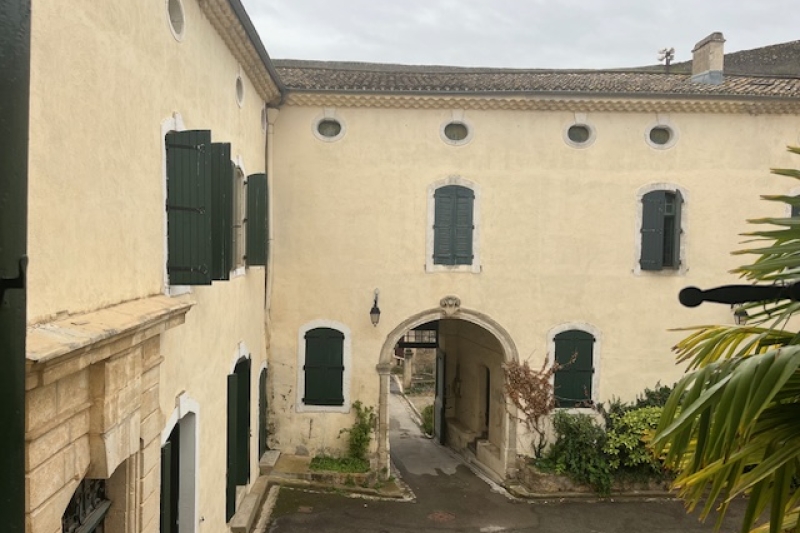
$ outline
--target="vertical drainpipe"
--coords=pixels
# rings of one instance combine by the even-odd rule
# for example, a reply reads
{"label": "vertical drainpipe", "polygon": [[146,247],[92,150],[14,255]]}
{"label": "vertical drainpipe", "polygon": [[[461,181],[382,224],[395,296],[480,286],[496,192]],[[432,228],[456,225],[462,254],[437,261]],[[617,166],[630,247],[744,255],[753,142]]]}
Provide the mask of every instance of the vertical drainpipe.
{"label": "vertical drainpipe", "polygon": [[267,109],[267,159],[266,166],[268,198],[268,237],[268,248],[266,272],[267,278],[265,292],[265,326],[267,345],[268,348],[271,342],[269,326],[269,320],[271,305],[271,296],[274,277],[274,248],[273,244],[274,232],[274,180],[273,176],[274,172],[274,125],[279,113],[279,109],[271,107]]}
{"label": "vertical drainpipe", "polygon": [[0,514],[3,532],[24,533],[25,529],[25,450],[24,446],[25,406],[25,360],[26,304],[25,271],[26,264],[27,208],[31,11],[30,0],[3,0],[0,4],[0,113],[0,427],[2,431],[0,442]]}

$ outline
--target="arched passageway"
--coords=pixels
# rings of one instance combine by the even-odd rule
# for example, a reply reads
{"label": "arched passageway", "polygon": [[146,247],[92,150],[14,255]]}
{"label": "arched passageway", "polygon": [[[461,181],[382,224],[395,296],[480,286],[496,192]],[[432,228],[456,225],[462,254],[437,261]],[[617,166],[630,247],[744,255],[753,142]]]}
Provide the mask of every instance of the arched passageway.
{"label": "arched passageway", "polygon": [[484,468],[503,480],[514,466],[517,446],[517,421],[513,407],[507,403],[503,385],[503,363],[518,360],[517,350],[508,333],[493,319],[476,311],[461,308],[457,298],[449,297],[442,300],[441,307],[421,312],[400,323],[387,337],[382,348],[377,368],[380,378],[378,445],[379,468],[388,467],[390,454],[388,435],[389,421],[388,403],[390,374],[396,345],[409,331],[419,326],[428,327],[435,322],[437,333],[436,366],[435,437],[443,444],[479,462]]}

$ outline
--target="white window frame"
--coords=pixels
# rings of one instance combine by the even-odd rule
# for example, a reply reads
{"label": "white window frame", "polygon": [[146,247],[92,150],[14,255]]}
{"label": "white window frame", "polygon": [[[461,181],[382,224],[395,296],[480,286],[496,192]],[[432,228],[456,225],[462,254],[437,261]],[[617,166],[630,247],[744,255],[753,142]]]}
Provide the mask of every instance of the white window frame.
{"label": "white window frame", "polygon": [[[298,330],[297,383],[297,390],[296,413],[317,412],[349,413],[351,408],[351,396],[350,392],[352,372],[352,337],[350,329],[342,323],[326,319],[318,319],[305,324]],[[318,328],[329,328],[339,331],[344,335],[343,344],[343,369],[342,392],[344,401],[341,406],[308,405],[303,402],[305,395],[305,373],[304,368],[306,357],[306,345],[305,336],[308,331]]]}
{"label": "white window frame", "polygon": [[[574,113],[574,119],[566,124],[562,131],[562,139],[570,147],[578,149],[586,149],[593,145],[596,139],[596,129],[592,122],[588,121],[586,113]],[[569,129],[574,126],[580,126],[584,127],[588,130],[589,136],[585,142],[581,143],[576,142],[569,138]]]}
{"label": "white window frame", "polygon": [[[689,270],[687,263],[687,243],[689,232],[688,217],[689,195],[688,190],[681,186],[672,183],[660,182],[646,185],[638,189],[636,197],[636,206],[634,260],[634,265],[632,270],[634,275],[661,276],[684,276]],[[661,270],[642,270],[640,263],[642,247],[642,240],[641,233],[643,218],[643,198],[647,193],[659,190],[671,192],[680,192],[682,198],[681,213],[681,236],[679,244],[679,268],[665,268]]]}
{"label": "white window frame", "polygon": [[[547,358],[548,366],[552,366],[555,361],[555,337],[561,333],[572,330],[579,330],[591,334],[595,340],[592,352],[592,365],[593,371],[591,383],[592,387],[591,396],[590,400],[596,405],[599,401],[600,395],[600,357],[602,350],[602,336],[599,329],[593,325],[585,322],[574,321],[560,324],[550,329],[547,335]],[[590,414],[596,414],[596,410],[592,408],[565,407],[557,410],[568,412]],[[555,385],[555,374],[550,379],[551,386]]]}
{"label": "white window frame", "polygon": [[191,519],[179,521],[179,533],[193,533],[197,530],[201,471],[199,462],[200,454],[200,408],[199,403],[184,391],[177,398],[177,406],[170,416],[161,434],[160,444],[162,448],[176,425],[181,425],[180,449],[179,454],[181,458],[179,473],[179,515]]}
{"label": "white window frame", "polygon": [[[425,269],[427,273],[440,272],[457,272],[480,273],[482,269],[480,252],[481,212],[482,195],[480,186],[476,183],[465,179],[460,176],[454,175],[427,185],[427,212]],[[465,265],[447,265],[435,264],[433,259],[434,249],[434,232],[433,228],[435,219],[435,194],[437,189],[452,185],[458,185],[472,190],[474,194],[473,209],[473,226],[472,245],[473,259],[471,264]]]}
{"label": "white window frame", "polygon": [[[680,136],[680,132],[675,124],[670,119],[669,114],[657,114],[655,121],[650,122],[644,131],[644,139],[648,146],[656,150],[668,150],[675,146],[678,141]],[[650,138],[650,131],[655,128],[663,128],[669,130],[671,134],[670,140],[664,145],[654,143]]]}
{"label": "white window frame", "polygon": [[[234,259],[234,267],[231,271],[231,278],[245,275],[246,271],[246,261],[244,258],[247,252],[247,227],[246,223],[247,215],[247,197],[246,188],[247,174],[244,167],[242,155],[239,155],[234,163],[234,201],[239,207],[239,211],[237,214],[237,208],[234,204],[233,214],[234,220],[232,221],[235,226],[237,222],[241,227],[240,232],[234,233],[234,246],[232,252]],[[237,247],[235,236],[240,234],[241,240],[240,247]],[[242,253],[237,257],[238,251]]]}

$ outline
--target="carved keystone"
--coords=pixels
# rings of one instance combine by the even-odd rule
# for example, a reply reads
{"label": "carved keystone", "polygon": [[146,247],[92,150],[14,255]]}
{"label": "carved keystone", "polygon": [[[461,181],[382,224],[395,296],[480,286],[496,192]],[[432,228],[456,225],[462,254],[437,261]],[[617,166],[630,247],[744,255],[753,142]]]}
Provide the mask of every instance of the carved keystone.
{"label": "carved keystone", "polygon": [[460,299],[456,296],[451,295],[445,297],[440,300],[440,306],[444,309],[445,315],[450,316],[456,313],[460,310],[461,303]]}

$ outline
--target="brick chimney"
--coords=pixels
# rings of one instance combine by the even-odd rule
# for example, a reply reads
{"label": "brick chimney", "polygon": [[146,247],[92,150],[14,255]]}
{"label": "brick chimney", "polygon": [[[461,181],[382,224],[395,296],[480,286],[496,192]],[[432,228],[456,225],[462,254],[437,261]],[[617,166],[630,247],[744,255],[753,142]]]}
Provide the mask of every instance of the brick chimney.
{"label": "brick chimney", "polygon": [[723,47],[725,40],[721,32],[714,32],[696,44],[693,50],[692,71],[691,82],[717,85],[723,83],[723,74],[724,52]]}

